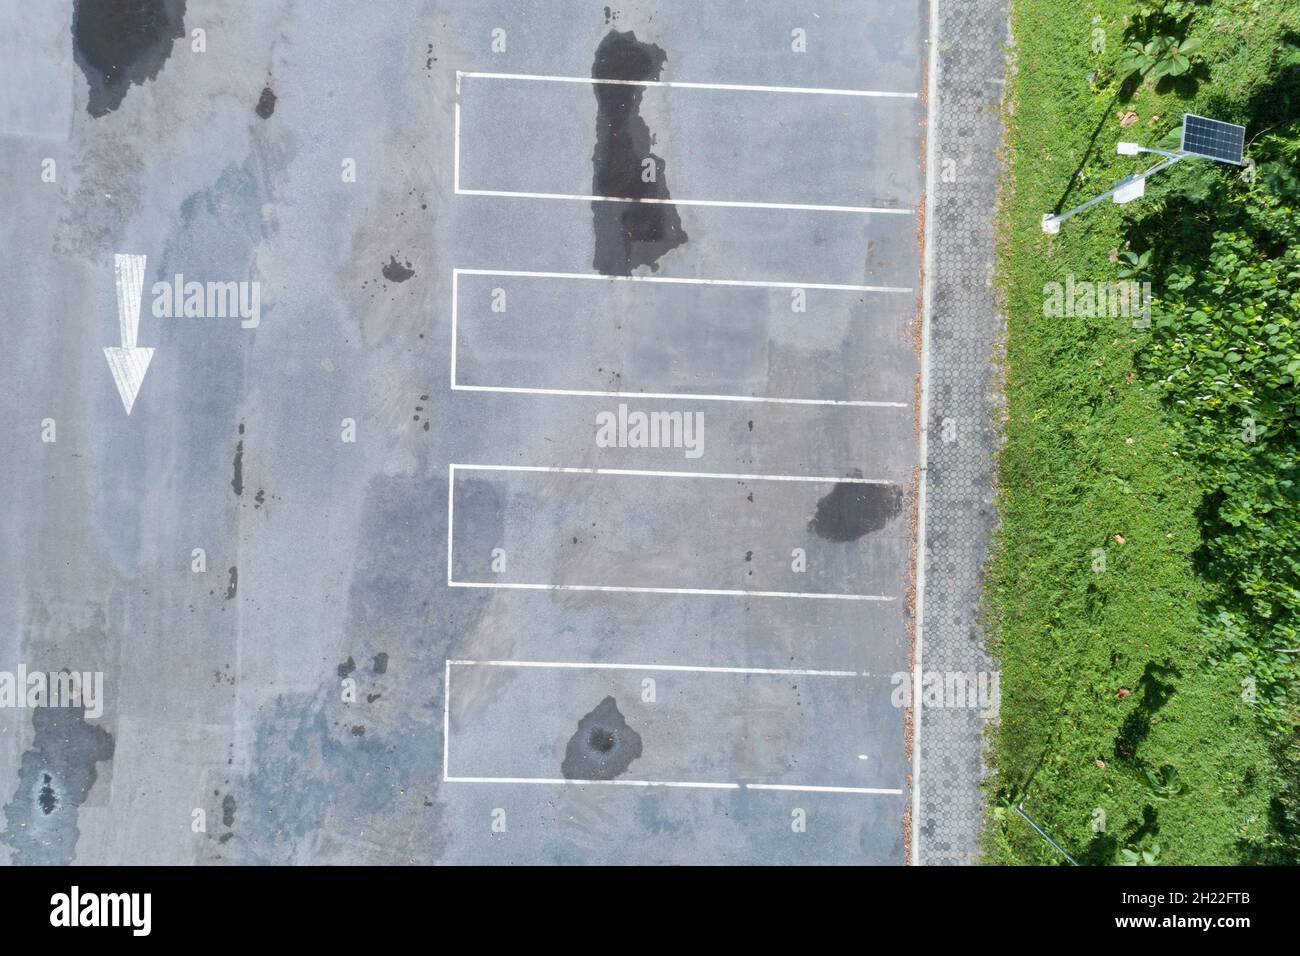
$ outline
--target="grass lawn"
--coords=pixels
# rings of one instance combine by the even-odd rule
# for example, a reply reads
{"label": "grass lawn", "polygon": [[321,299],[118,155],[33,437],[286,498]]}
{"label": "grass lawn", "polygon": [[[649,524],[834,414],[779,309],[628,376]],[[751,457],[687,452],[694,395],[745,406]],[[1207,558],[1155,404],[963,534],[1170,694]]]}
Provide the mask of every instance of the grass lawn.
{"label": "grass lawn", "polygon": [[1284,36],[1300,34],[1300,5],[1293,0],[1217,0],[1196,6],[1190,35],[1205,40],[1198,57],[1208,69],[1193,92],[1162,92],[1145,85],[1127,98],[1119,95],[1127,18],[1138,11],[1138,0],[1015,0],[1013,14],[1015,75],[1010,84],[1008,173],[1000,222],[999,276],[1009,327],[1005,358],[1007,405],[999,494],[1001,525],[988,576],[985,612],[1002,672],[1000,725],[994,732],[986,863],[1061,863],[1055,851],[1004,805],[1013,798],[1081,863],[1114,864],[1123,848],[1159,849],[1159,864],[1230,864],[1257,861],[1273,840],[1274,797],[1288,787],[1274,744],[1242,691],[1242,672],[1205,666],[1210,642],[1201,629],[1201,609],[1220,585],[1198,575],[1195,555],[1200,543],[1198,470],[1178,454],[1176,426],[1134,361],[1148,334],[1124,317],[1044,316],[1048,283],[1115,281],[1126,242],[1147,198],[1125,207],[1104,203],[1065,223],[1055,237],[1040,232],[1041,214],[1085,201],[1153,160],[1114,154],[1119,139],[1153,145],[1192,111],[1243,123],[1271,76]]}

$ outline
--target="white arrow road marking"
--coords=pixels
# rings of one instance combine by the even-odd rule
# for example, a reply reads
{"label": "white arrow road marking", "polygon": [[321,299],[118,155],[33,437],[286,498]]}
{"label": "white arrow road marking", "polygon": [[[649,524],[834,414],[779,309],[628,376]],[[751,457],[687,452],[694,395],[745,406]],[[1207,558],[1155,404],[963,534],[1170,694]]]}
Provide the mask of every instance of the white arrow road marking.
{"label": "white arrow road marking", "polygon": [[136,346],[146,259],[144,255],[115,254],[115,272],[121,347],[104,347],[105,356],[126,412],[130,414],[155,350],[151,348],[144,348]]}
{"label": "white arrow road marking", "polygon": [[146,255],[115,254],[115,274],[119,322],[122,347],[129,350],[136,347]]}
{"label": "white arrow road marking", "polygon": [[133,348],[105,347],[104,352],[126,412],[130,414],[155,350],[151,348]]}

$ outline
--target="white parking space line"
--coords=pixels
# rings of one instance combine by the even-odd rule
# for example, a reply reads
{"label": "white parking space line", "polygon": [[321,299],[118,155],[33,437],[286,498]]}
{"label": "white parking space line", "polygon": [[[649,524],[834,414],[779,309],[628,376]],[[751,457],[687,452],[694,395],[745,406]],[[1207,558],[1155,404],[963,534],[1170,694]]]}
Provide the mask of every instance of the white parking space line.
{"label": "white parking space line", "polygon": [[630,203],[762,209],[796,211],[836,212],[874,214],[914,215],[914,210],[890,207],[865,207],[840,205],[692,199],[676,198],[628,197],[500,190],[470,189],[457,187],[455,191],[460,195],[469,195],[506,198]]}
{"label": "white parking space line", "polygon": [[743,668],[689,667],[684,666],[612,664],[580,662],[539,662],[446,660],[445,665],[444,688],[444,736],[443,781],[447,783],[572,786],[616,786],[648,788],[739,790],[875,795],[902,795],[902,789],[792,784],[771,784],[728,782],[643,780],[618,778],[605,780],[565,778],[490,776],[449,776],[450,730],[450,679],[452,666],[541,667],[596,669],[678,670],[685,671],[780,675],[857,676],[854,672],[823,672],[798,670]]}
{"label": "white parking space line", "polygon": [[451,660],[445,660],[443,693],[444,699],[444,715],[443,780],[448,779],[450,730],[450,680]]}
{"label": "white parking space line", "polygon": [[836,793],[872,794],[891,795],[901,795],[903,790],[892,788],[870,788],[794,785],[764,784],[746,784],[746,789],[759,790]]}
{"label": "white parking space line", "polygon": [[754,480],[819,483],[892,484],[888,479],[849,477],[794,476],[786,475],[663,471],[651,470],[609,469],[589,467],[535,466],[525,465],[474,464],[451,463],[449,467],[454,477],[455,470],[476,471],[522,472],[547,472],[552,473],[648,477]]}
{"label": "white parking space line", "polygon": [[450,660],[449,665],[461,666],[609,670],[653,671],[783,676],[865,677],[871,675],[865,672],[825,670],[787,669],[738,667],[594,662],[563,662],[500,660]]}
{"label": "white parking space line", "polygon": [[826,204],[789,203],[681,198],[629,197],[526,191],[474,189],[461,187],[461,111],[460,96],[462,79],[471,77],[513,80],[548,80],[558,82],[591,84],[598,83],[656,87],[774,92],[877,97],[893,97],[915,100],[918,94],[893,94],[881,91],[858,91],[787,87],[730,86],[721,84],[694,84],[666,81],[603,80],[595,78],[457,71],[456,82],[457,101],[454,108],[453,151],[453,190],[454,194],[504,198],[632,203],[714,207],[893,215],[915,215],[916,209],[903,207],[876,207]]}
{"label": "white parking space line", "polygon": [[509,80],[587,84],[628,85],[632,86],[775,93],[810,94],[878,98],[918,99],[919,93],[848,89],[709,83],[678,81],[658,81],[566,76],[561,75],[527,74],[474,71],[457,71],[457,92],[459,92],[461,78],[480,78]]}
{"label": "white parking space line", "polygon": [[908,408],[907,402],[863,400],[795,398],[761,396],[672,392],[626,391],[478,385],[463,384],[458,382],[459,308],[459,276],[464,275],[537,279],[616,281],[753,288],[912,294],[913,289],[901,287],[771,281],[688,278],[629,275],[453,268],[451,315],[452,340],[450,363],[451,389],[457,391],[545,395],[567,397],[595,397],[709,401],[768,404],[878,408]]}
{"label": "white parking space line", "polygon": [[444,782],[453,783],[522,784],[547,785],[604,785],[638,787],[690,788],[699,789],[723,789],[734,790],[741,789],[742,785],[737,783],[696,782],[684,781],[660,781],[625,779],[598,780],[594,779],[510,777],[444,777]]}
{"label": "white parking space line", "polygon": [[733,395],[719,395],[671,392],[614,391],[473,385],[453,384],[452,390],[515,394],[526,394],[577,397],[602,397],[626,399],[657,399],[691,401],[719,401],[745,403],[884,408],[907,408],[906,403],[856,400],[810,399]]}
{"label": "white parking space line", "polygon": [[660,787],[665,788],[694,789],[775,791],[875,795],[901,795],[903,790],[895,788],[865,788],[806,785],[780,785],[724,782],[658,781],[615,778],[607,780],[560,778],[504,777],[443,777],[445,783],[500,784],[601,786],[605,785],[650,788]]}
{"label": "white parking space line", "polygon": [[894,600],[893,596],[843,593],[771,591],[731,589],[705,589],[701,588],[558,584],[505,582],[465,582],[448,579],[448,585],[452,587],[490,589],[564,591],[687,595],[811,599],[888,602]]}
{"label": "white parking space line", "polygon": [[823,291],[869,292],[912,294],[913,288],[901,287],[808,282],[726,279],[636,275],[609,275],[597,273],[579,273],[463,268],[454,268],[453,279],[459,275],[473,275],[490,276],[638,282],[697,285],[730,286],[756,288],[800,289]]}

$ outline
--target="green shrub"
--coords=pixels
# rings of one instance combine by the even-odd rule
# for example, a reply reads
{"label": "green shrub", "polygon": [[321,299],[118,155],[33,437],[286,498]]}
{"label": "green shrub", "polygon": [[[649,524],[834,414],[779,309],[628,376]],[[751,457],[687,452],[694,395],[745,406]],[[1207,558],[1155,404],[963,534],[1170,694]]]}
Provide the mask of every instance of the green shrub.
{"label": "green shrub", "polygon": [[1182,452],[1198,467],[1205,496],[1202,513],[1204,571],[1225,588],[1207,609],[1205,627],[1214,638],[1217,660],[1231,659],[1247,669],[1246,699],[1254,697],[1274,730],[1289,734],[1294,724],[1294,706],[1288,700],[1296,668],[1279,650],[1300,646],[1300,218],[1297,214],[1294,171],[1286,165],[1296,142],[1277,134],[1257,147],[1261,160],[1253,184],[1224,176],[1209,203],[1218,224],[1204,253],[1184,260],[1172,255],[1163,296],[1154,303],[1152,337],[1139,360],[1139,368],[1158,383],[1179,427]]}
{"label": "green shrub", "polygon": [[1136,41],[1130,44],[1127,57],[1121,66],[1124,70],[1137,73],[1144,79],[1158,80],[1166,76],[1182,76],[1192,69],[1191,56],[1204,44],[1197,38],[1180,41],[1175,36],[1157,36],[1146,42]]}

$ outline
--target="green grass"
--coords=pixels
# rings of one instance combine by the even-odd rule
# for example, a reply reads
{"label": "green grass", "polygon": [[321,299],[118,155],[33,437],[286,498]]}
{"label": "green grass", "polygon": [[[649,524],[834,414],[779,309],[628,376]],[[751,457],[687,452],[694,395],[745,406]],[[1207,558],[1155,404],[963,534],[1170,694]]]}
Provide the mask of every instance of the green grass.
{"label": "green grass", "polygon": [[[1114,143],[1124,138],[1152,145],[1189,111],[1231,117],[1244,110],[1268,79],[1270,58],[1287,31],[1300,31],[1300,10],[1292,0],[1223,0],[1199,8],[1191,35],[1202,37],[1209,78],[1187,99],[1143,87],[1128,100],[1117,98],[1125,18],[1137,9],[1135,0],[1019,0],[1013,7],[1016,70],[1009,106],[1009,174],[1000,221],[999,277],[1007,314],[1005,444],[1000,457],[1000,529],[988,577],[985,609],[1002,671],[1001,724],[995,732],[987,863],[1053,863],[1061,858],[1021,820],[1005,811],[1000,798],[1012,797],[1081,862],[1111,864],[1122,847],[1160,845],[1160,864],[1229,864],[1254,861],[1267,841],[1271,800],[1286,786],[1266,732],[1242,694],[1239,672],[1204,667],[1209,649],[1198,613],[1216,585],[1198,576],[1193,556],[1200,543],[1198,474],[1176,454],[1177,436],[1156,394],[1135,370],[1134,356],[1147,335],[1122,318],[1048,318],[1043,313],[1045,283],[1115,280],[1112,251],[1124,249],[1136,206],[1098,205],[1047,237],[1038,226],[1043,213],[1055,209],[1081,162],[1064,206],[1080,203],[1135,169],[1135,159],[1115,156]],[[1184,790],[1167,799],[1155,795],[1142,771],[1166,765],[1176,767]],[[1093,52],[1091,31],[1105,30],[1105,51]],[[1106,815],[1104,833],[1093,830],[1098,807]],[[1122,128],[1120,115],[1130,110],[1138,121]],[[1105,570],[1096,572],[1097,549],[1104,549]]]}

